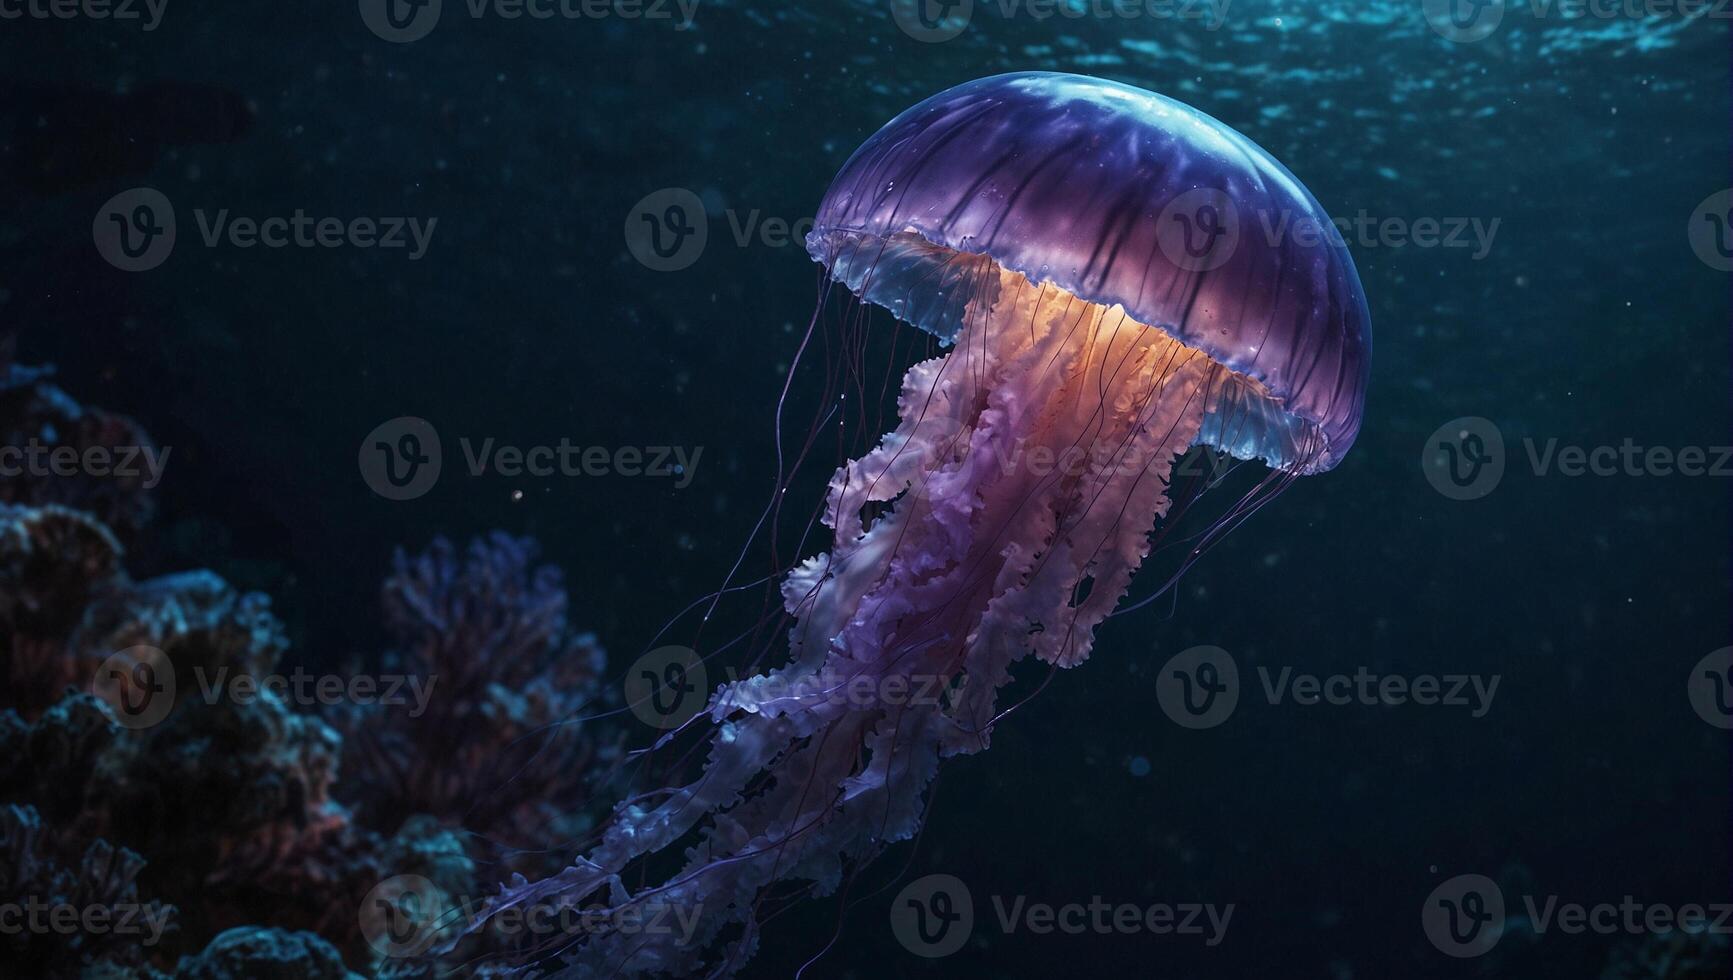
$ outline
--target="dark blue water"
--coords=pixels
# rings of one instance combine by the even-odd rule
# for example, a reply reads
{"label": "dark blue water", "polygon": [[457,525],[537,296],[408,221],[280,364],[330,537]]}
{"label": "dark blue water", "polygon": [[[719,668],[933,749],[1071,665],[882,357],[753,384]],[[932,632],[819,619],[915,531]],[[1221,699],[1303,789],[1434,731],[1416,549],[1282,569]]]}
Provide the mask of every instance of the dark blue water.
{"label": "dark blue water", "polygon": [[[394,549],[501,528],[535,536],[566,574],[572,617],[625,665],[681,608],[723,582],[770,494],[776,470],[773,411],[815,300],[816,270],[793,234],[853,148],[901,109],[955,83],[1005,70],[1044,69],[1103,75],[1182,99],[1245,133],[1290,167],[1349,233],[1375,325],[1373,375],[1360,442],[1340,469],[1299,483],[1206,556],[1167,598],[1106,625],[1090,662],[1062,675],[997,730],[991,750],[946,766],[922,839],[890,849],[841,917],[835,900],[803,902],[769,925],[747,975],[787,976],[838,935],[816,976],[1597,977],[1647,937],[1530,927],[1522,899],[1678,905],[1728,901],[1728,741],[1691,703],[1693,665],[1729,641],[1728,476],[1667,473],[1650,461],[1572,477],[1559,447],[1703,447],[1711,464],[1728,435],[1728,235],[1710,197],[1728,188],[1729,13],[1512,3],[1484,39],[1451,41],[1414,2],[1232,0],[1204,17],[1051,16],[982,1],[954,40],[916,41],[880,2],[699,3],[691,24],[619,16],[513,20],[448,0],[436,29],[410,44],[382,41],[350,5],[248,5],[169,0],[161,22],[1,20],[0,320],[28,363],[54,362],[79,399],[131,414],[174,451],[154,525],[128,556],[136,576],[200,566],[272,595],[294,642],[287,661],[325,670],[381,646],[376,590]],[[463,477],[459,437],[521,445],[703,447],[689,479]],[[235,216],[412,217],[437,220],[422,256],[405,249],[206,246],[194,211]],[[1001,929],[993,896],[1007,903],[1234,904],[1219,945],[1194,935]],[[1290,674],[1498,679],[1488,706],[1271,703],[1260,683]],[[375,426],[402,415],[426,418],[444,439],[447,475],[414,501],[384,500],[357,475],[356,446]],[[142,185],[162,191],[179,217],[174,255],[148,272],[119,272],[92,245],[92,217],[113,196]],[[887,911],[902,885],[934,872],[957,876],[973,895],[977,924],[961,951],[917,958],[893,938]],[[1196,644],[1228,650],[1246,683],[1233,718],[1205,731],[1175,725],[1158,704],[1160,665]],[[1510,906],[1504,938],[1482,957],[1445,956],[1421,926],[1432,890],[1461,873],[1492,877]],[[685,269],[658,273],[633,258],[624,231],[638,202],[665,187],[691,190],[707,209],[708,245]],[[1489,420],[1506,444],[1504,477],[1478,500],[1437,490],[1419,464],[1441,426],[1463,416]],[[794,480],[803,516],[821,494],[829,463]],[[798,431],[811,421],[816,392],[797,388]]]}

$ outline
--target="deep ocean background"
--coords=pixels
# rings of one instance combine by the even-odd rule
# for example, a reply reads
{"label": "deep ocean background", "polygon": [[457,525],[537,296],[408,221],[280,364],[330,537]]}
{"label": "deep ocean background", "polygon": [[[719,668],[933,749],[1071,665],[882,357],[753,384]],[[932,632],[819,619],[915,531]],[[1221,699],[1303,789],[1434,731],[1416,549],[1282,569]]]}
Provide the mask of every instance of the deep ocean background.
{"label": "deep ocean background", "polygon": [[[1110,622],[1093,657],[1000,727],[989,752],[948,765],[923,839],[893,851],[879,873],[890,889],[853,907],[818,976],[1597,977],[1615,941],[1595,936],[1507,936],[1493,956],[1458,962],[1434,951],[1419,928],[1422,900],[1442,879],[1469,871],[1564,901],[1728,901],[1729,743],[1685,699],[1691,665],[1730,640],[1727,478],[1535,476],[1519,443],[1728,445],[1729,279],[1694,256],[1685,231],[1698,202],[1729,185],[1729,21],[1570,19],[1514,4],[1496,34],[1472,45],[1444,41],[1413,2],[1233,0],[1222,29],[1165,20],[1007,20],[989,3],[955,41],[915,42],[878,2],[703,2],[689,31],[665,22],[470,19],[456,2],[425,40],[391,45],[367,31],[353,3],[243,4],[171,0],[160,28],[86,22],[1,21],[0,325],[20,331],[21,360],[54,363],[80,399],[136,416],[172,453],[155,532],[130,558],[136,574],[204,565],[273,596],[296,641],[289,660],[326,669],[377,645],[376,587],[394,548],[499,528],[535,535],[566,573],[575,613],[623,667],[679,609],[722,581],[765,502],[775,471],[771,413],[815,296],[815,269],[798,245],[736,244],[727,214],[803,219],[853,148],[901,109],[949,85],[1004,70],[1045,69],[1096,73],[1181,98],[1242,131],[1287,163],[1333,215],[1500,219],[1492,250],[1353,246],[1375,323],[1374,375],[1360,444],[1337,472],[1303,481],[1202,560],[1167,601]],[[986,928],[958,955],[929,963],[896,945],[884,915],[898,878],[936,872],[967,881],[984,919],[990,893],[1054,902],[1233,901],[1237,912],[1219,948],[1185,938],[1007,935]],[[1181,730],[1156,707],[1155,667],[1194,644],[1220,645],[1251,669],[1500,674],[1493,710],[1247,705],[1219,729]],[[525,480],[457,475],[459,434],[511,442],[705,446],[691,486],[618,478]],[[437,216],[433,245],[421,261],[384,251],[203,248],[192,209],[254,214]],[[147,184],[176,202],[182,239],[161,269],[129,275],[104,264],[91,242],[91,218],[111,195]],[[355,447],[383,420],[424,416],[444,435],[448,474],[425,498],[387,502],[359,478]],[[1418,465],[1427,435],[1459,415],[1492,418],[1511,446],[1511,469],[1492,495],[1463,503],[1435,492]],[[633,260],[621,231],[636,201],[667,186],[693,189],[711,210],[709,247],[690,269],[659,274]],[[157,146],[125,96],[161,82],[209,86],[245,101],[251,124],[208,118],[223,143]],[[774,923],[748,976],[787,976],[831,937],[838,908],[823,901]],[[93,171],[43,187],[28,132],[50,125]],[[825,473],[810,473],[789,492],[816,501]]]}

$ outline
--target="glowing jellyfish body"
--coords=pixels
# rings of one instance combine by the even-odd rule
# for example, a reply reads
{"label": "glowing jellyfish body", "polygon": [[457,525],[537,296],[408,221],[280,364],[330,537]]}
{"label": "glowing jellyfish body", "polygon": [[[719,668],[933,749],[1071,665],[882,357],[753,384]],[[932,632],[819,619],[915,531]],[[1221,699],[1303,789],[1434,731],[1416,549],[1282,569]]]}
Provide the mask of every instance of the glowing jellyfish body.
{"label": "glowing jellyfish body", "polygon": [[[495,905],[598,896],[611,906],[650,901],[698,911],[699,931],[675,943],[639,934],[598,933],[568,952],[574,974],[727,972],[750,956],[762,889],[792,878],[835,889],[847,863],[915,833],[940,758],[985,748],[1012,664],[1030,654],[1059,667],[1087,658],[1097,626],[1123,598],[1167,509],[1174,459],[1199,443],[1270,464],[1273,487],[1338,464],[1357,434],[1370,358],[1369,319],[1357,275],[1317,202],[1287,170],[1245,137],[1177,102],[1124,85],[1078,76],[1030,72],[982,79],[937,95],[897,117],[853,155],[826,195],[807,245],[813,257],[854,294],[951,343],[950,352],[909,369],[899,399],[900,426],[833,477],[823,519],[835,531],[832,549],[796,567],[781,587],[786,610],[796,619],[786,665],[719,688],[709,703],[710,755],[701,775],[617,811],[594,848],[558,878],[509,887]],[[634,892],[622,877],[628,865],[687,843],[685,869]],[[1216,529],[1246,512],[1245,500]]]}

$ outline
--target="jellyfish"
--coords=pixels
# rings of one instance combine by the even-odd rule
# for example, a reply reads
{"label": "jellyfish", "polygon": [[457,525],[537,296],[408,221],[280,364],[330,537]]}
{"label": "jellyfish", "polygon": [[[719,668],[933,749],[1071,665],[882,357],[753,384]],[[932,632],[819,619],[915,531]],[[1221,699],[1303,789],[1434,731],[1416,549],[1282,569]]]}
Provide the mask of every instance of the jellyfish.
{"label": "jellyfish", "polygon": [[718,685],[698,718],[705,757],[688,778],[629,796],[565,872],[541,881],[513,880],[484,913],[544,902],[618,911],[641,905],[676,910],[689,930],[591,929],[559,950],[562,976],[727,975],[756,948],[764,893],[778,883],[803,882],[808,894],[836,893],[852,867],[917,832],[941,760],[982,751],[1013,706],[999,703],[1015,664],[1031,656],[1053,670],[1080,665],[1173,515],[1174,463],[1195,446],[1266,466],[1268,474],[1181,548],[1187,562],[1298,477],[1333,469],[1356,441],[1371,357],[1369,315],[1355,266],[1316,200],[1288,170],[1246,137],[1182,103],[1120,83],[1064,73],[1015,73],[975,80],[929,98],[892,120],[854,153],[826,193],[806,243],[828,283],[937,338],[942,354],[909,367],[897,400],[899,423],[870,450],[836,468],[821,512],[833,543],[788,571],[779,588],[789,623],[786,659],[776,667]]}

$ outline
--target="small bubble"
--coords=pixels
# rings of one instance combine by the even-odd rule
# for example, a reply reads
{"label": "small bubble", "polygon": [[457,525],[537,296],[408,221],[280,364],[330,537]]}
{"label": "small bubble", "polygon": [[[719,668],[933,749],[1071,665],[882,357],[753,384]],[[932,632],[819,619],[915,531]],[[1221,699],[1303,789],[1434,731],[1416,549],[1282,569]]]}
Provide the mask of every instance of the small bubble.
{"label": "small bubble", "polygon": [[1130,774],[1135,777],[1140,778],[1148,775],[1151,770],[1151,766],[1149,760],[1142,755],[1133,757],[1129,760],[1128,767]]}

